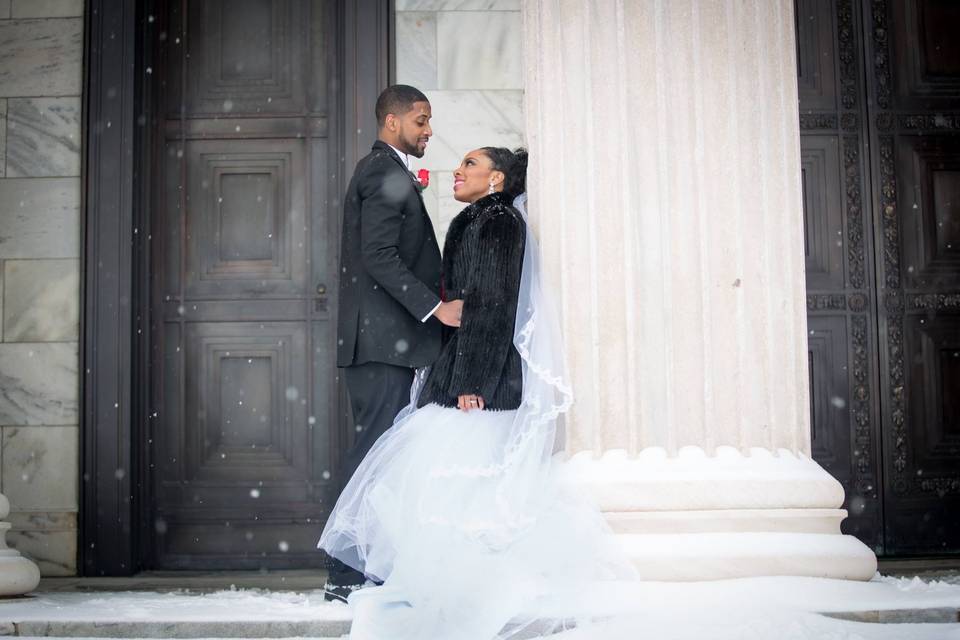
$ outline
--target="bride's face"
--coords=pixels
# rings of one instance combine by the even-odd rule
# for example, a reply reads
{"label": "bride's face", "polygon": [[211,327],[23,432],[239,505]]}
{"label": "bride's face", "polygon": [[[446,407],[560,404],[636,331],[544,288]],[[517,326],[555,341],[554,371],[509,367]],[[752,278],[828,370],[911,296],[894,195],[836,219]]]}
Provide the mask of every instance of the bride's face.
{"label": "bride's face", "polygon": [[468,153],[454,173],[454,196],[457,201],[472,203],[488,194],[492,184],[495,191],[502,191],[505,175],[500,171],[494,170],[492,161],[482,150],[478,149]]}

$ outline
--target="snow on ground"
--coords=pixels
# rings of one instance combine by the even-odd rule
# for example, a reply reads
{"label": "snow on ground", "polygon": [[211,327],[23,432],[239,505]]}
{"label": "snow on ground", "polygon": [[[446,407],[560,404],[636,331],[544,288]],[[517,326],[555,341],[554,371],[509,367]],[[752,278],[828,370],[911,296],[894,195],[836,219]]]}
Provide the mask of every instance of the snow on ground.
{"label": "snow on ground", "polygon": [[[611,618],[553,637],[562,640],[960,640],[960,624],[885,624],[854,622],[826,617],[817,612],[937,609],[960,609],[960,586],[954,580],[878,577],[867,583],[809,578],[781,577],[755,578],[696,583],[639,583],[584,589],[582,595],[590,610],[603,609]],[[33,598],[0,601],[0,622],[39,621],[155,622],[160,621],[254,621],[349,620],[350,608],[342,604],[324,602],[320,591],[298,593],[257,590],[233,590],[210,593],[117,592],[113,593],[67,592],[40,593]]]}
{"label": "snow on ground", "polygon": [[695,583],[643,583],[618,589],[616,593],[596,594],[605,604],[613,619],[559,635],[556,640],[707,640],[960,640],[960,624],[887,624],[855,622],[827,617],[818,613],[836,612],[935,609],[960,610],[960,586],[946,581],[883,577],[879,576],[867,583],[810,578],[784,577],[755,578]]}
{"label": "snow on ground", "polygon": [[619,611],[639,602],[643,608],[657,609],[682,603],[685,607],[718,606],[729,610],[764,607],[813,612],[840,612],[960,607],[960,586],[941,581],[925,581],[918,578],[890,578],[877,575],[872,581],[863,582],[801,577],[758,577],[706,582],[640,582],[632,584],[620,584],[606,592],[600,591],[595,596],[602,601],[607,611]]}
{"label": "snow on ground", "polygon": [[554,640],[881,640],[960,640],[960,624],[884,624],[851,622],[803,612],[770,609],[751,612],[741,610],[733,612],[707,611],[679,613],[671,610],[647,613],[556,635]]}
{"label": "snow on ground", "polygon": [[143,622],[168,621],[190,622],[203,621],[231,621],[242,622],[280,620],[289,621],[330,620],[350,620],[349,607],[342,603],[324,602],[322,590],[301,593],[287,592],[270,592],[262,590],[230,590],[211,593],[175,592],[171,593],[139,592],[62,592],[36,593],[31,597],[0,602],[0,622],[49,621]]}

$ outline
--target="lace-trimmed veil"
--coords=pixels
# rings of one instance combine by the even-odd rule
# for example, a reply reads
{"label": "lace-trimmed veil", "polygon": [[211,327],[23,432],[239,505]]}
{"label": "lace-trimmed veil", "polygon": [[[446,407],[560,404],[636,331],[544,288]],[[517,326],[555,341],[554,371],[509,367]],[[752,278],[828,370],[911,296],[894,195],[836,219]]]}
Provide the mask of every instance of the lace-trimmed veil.
{"label": "lace-trimmed veil", "polygon": [[[513,342],[521,357],[523,386],[522,401],[517,411],[499,463],[480,467],[445,466],[441,460],[430,474],[438,478],[467,477],[499,478],[497,500],[500,518],[486,521],[490,530],[480,531],[473,522],[469,534],[473,537],[485,537],[487,543],[495,547],[505,545],[535,522],[539,511],[538,504],[547,497],[539,492],[524,495],[517,492],[518,487],[543,487],[534,476],[549,474],[551,458],[555,450],[558,418],[569,411],[573,400],[573,394],[566,377],[559,321],[551,300],[545,291],[541,270],[539,248],[530,228],[526,208],[527,194],[523,193],[514,200],[513,205],[521,214],[527,227]],[[397,416],[395,424],[399,424],[416,411],[416,401],[430,368],[425,368],[418,371],[411,389],[411,401]]]}

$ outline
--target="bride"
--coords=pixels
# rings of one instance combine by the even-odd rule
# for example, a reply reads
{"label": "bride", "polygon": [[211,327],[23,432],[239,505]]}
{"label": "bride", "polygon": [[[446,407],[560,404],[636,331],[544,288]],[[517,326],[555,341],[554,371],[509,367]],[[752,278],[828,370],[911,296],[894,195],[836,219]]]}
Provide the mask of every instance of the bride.
{"label": "bride", "polygon": [[469,152],[454,173],[454,198],[469,205],[450,223],[443,254],[444,299],[464,299],[461,327],[447,330],[441,355],[432,367],[418,372],[411,391],[411,401],[367,455],[341,495],[318,543],[327,553],[383,584],[354,592],[349,599],[353,613],[352,640],[486,640],[552,632],[577,623],[574,604],[585,582],[625,576],[630,571],[619,557],[601,515],[563,480],[563,464],[553,455],[558,448],[557,421],[571,406],[572,395],[565,378],[558,323],[541,281],[538,251],[525,219],[526,151],[486,147]]}

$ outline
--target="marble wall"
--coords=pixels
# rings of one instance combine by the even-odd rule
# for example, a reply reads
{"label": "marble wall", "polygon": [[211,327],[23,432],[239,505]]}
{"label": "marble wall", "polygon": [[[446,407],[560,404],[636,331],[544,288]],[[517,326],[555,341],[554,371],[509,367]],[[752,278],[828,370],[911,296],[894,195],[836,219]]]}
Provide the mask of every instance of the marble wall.
{"label": "marble wall", "polygon": [[0,491],[10,500],[12,531],[8,536],[9,544],[37,562],[44,576],[76,574],[78,495],[78,348],[79,308],[81,85],[83,0],[0,0],[0,341]]}
{"label": "marble wall", "polygon": [[481,146],[505,146],[513,148],[524,144],[523,92],[520,0],[396,0],[396,82],[414,85],[426,93],[432,104],[434,135],[423,158],[415,166],[430,169],[431,183],[424,196],[441,242],[450,221],[463,207],[452,195],[453,171],[467,152]]}

